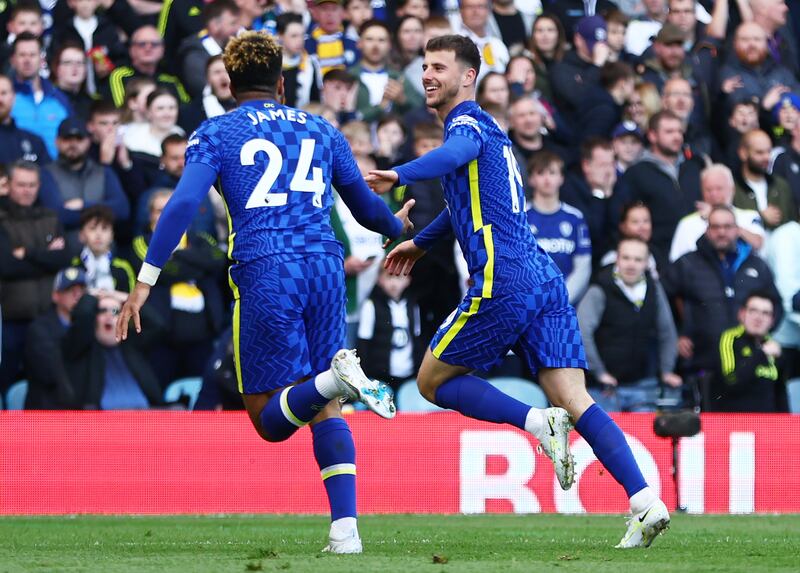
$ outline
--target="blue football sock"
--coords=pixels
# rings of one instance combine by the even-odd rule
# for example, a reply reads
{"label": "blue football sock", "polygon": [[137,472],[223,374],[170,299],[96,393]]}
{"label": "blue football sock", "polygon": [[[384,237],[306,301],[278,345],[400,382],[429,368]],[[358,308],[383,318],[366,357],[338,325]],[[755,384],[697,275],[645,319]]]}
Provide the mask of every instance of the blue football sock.
{"label": "blue football sock", "polygon": [[624,488],[629,498],[648,486],[635,460],[632,452],[620,428],[608,415],[603,409],[595,403],[585,411],[574,427],[592,448],[597,458],[611,474]]}
{"label": "blue football sock", "polygon": [[260,419],[262,427],[274,441],[283,441],[292,435],[296,430],[310,422],[317,414],[323,408],[330,402],[330,398],[325,397],[317,390],[313,379],[300,384],[286,388],[271,398],[261,412]]}
{"label": "blue football sock", "polygon": [[347,517],[356,517],[356,480],[355,449],[352,434],[345,420],[338,418],[329,418],[312,426],[313,446],[314,452],[328,496],[332,521]]}
{"label": "blue football sock", "polygon": [[435,394],[436,404],[443,408],[455,410],[471,418],[497,423],[507,423],[524,430],[527,415],[531,407],[507,395],[491,385],[488,381],[472,375],[459,375],[445,382],[437,388]]}

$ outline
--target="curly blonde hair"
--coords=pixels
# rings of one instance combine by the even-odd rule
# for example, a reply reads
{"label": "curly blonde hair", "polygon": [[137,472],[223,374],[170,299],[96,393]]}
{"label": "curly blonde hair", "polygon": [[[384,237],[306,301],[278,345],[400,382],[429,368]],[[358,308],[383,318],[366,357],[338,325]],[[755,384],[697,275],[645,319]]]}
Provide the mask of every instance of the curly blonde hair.
{"label": "curly blonde hair", "polygon": [[223,61],[230,78],[231,84],[235,90],[241,92],[250,89],[256,89],[260,91],[275,89],[282,72],[282,49],[273,36],[261,31],[247,31],[229,40],[223,54]]}

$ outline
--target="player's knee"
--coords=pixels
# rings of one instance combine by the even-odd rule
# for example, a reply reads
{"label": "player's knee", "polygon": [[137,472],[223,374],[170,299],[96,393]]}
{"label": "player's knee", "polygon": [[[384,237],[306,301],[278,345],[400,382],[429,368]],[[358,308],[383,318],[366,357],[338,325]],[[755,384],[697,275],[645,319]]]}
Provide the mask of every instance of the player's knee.
{"label": "player's knee", "polygon": [[436,389],[438,388],[439,384],[431,377],[420,375],[417,379],[418,390],[423,397],[430,402],[435,404],[436,394]]}

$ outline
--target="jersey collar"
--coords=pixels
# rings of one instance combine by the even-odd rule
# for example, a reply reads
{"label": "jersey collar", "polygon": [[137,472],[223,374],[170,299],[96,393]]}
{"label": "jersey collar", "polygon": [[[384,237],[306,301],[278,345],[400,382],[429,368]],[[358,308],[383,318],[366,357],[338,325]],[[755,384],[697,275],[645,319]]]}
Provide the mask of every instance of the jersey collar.
{"label": "jersey collar", "polygon": [[479,106],[475,100],[467,100],[460,103],[454,108],[450,111],[444,122],[446,125],[458,116],[478,108]]}

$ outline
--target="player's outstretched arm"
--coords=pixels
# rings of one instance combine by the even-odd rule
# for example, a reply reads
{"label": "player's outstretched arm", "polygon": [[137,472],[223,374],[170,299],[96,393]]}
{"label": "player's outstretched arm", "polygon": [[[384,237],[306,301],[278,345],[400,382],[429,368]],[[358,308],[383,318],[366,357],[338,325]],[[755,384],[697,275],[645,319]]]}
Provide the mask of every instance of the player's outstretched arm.
{"label": "player's outstretched arm", "polygon": [[368,184],[378,192],[385,187],[392,178],[397,177],[392,184],[404,185],[408,183],[440,177],[449,173],[477,158],[480,153],[480,146],[477,141],[469,137],[461,135],[454,135],[446,140],[442,146],[410,162],[396,167],[389,171],[370,171],[366,179]]}
{"label": "player's outstretched arm", "polygon": [[156,283],[161,269],[168,260],[194,216],[199,206],[218,176],[216,170],[202,163],[190,163],[186,167],[175,191],[162,212],[155,229],[133,293],[123,307],[117,322],[116,336],[118,340],[126,340],[129,320],[133,318],[136,331],[141,333],[141,325],[139,311],[149,295],[150,287]]}
{"label": "player's outstretched arm", "polygon": [[416,246],[425,251],[429,250],[435,243],[444,238],[453,237],[452,228],[448,209],[444,208],[432,222],[419,232],[413,240]]}

